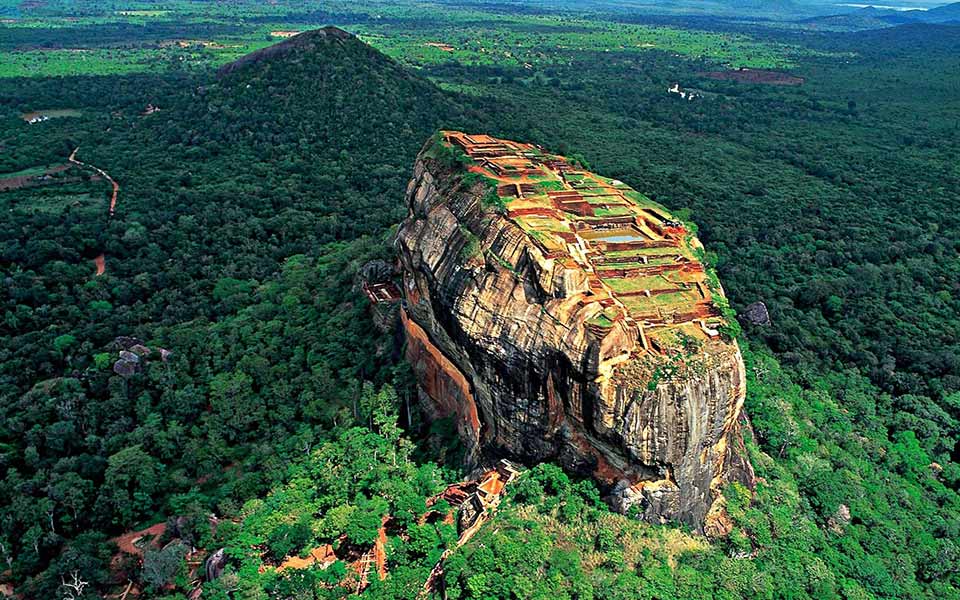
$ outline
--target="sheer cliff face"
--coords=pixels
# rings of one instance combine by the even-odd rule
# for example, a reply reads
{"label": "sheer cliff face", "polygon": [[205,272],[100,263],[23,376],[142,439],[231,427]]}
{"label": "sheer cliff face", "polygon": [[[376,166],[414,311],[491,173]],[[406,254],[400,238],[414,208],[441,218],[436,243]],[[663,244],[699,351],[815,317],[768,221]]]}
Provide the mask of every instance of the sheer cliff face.
{"label": "sheer cliff face", "polygon": [[613,504],[624,511],[636,504],[650,521],[680,520],[714,535],[728,530],[720,490],[730,480],[752,486],[753,476],[743,450],[740,428],[745,379],[739,348],[721,334],[725,301],[718,283],[699,263],[700,243],[663,208],[621,183],[579,170],[569,162],[533,146],[445,131],[421,152],[408,191],[409,216],[399,230],[397,243],[403,269],[408,357],[417,374],[424,403],[434,414],[453,417],[475,461],[486,455],[505,455],[530,463],[550,460],[594,477],[608,486]]}

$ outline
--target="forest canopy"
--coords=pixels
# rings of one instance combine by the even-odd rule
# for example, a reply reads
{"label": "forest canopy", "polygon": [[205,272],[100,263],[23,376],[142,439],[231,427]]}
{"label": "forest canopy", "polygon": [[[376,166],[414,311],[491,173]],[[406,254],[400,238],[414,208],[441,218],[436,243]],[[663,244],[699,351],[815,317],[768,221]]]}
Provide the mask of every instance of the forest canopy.
{"label": "forest canopy", "polygon": [[[392,228],[405,215],[404,192],[416,152],[437,129],[461,129],[538,143],[624,181],[696,223],[735,310],[761,300],[770,312],[770,325],[741,318],[748,377],[749,450],[761,482],[752,500],[741,488],[725,492],[736,526],[728,538],[711,543],[674,525],[654,526],[609,511],[597,487],[545,464],[521,474],[489,526],[448,558],[445,580],[448,598],[955,598],[960,584],[960,421],[960,223],[955,208],[960,187],[960,75],[950,68],[960,48],[957,28],[898,28],[863,34],[809,36],[747,24],[679,19],[684,36],[658,32],[678,50],[621,48],[609,41],[619,22],[544,23],[511,7],[478,7],[450,18],[483,43],[521,45],[535,63],[471,49],[466,56],[427,46],[451,28],[442,15],[390,14],[381,24],[409,37],[364,38],[393,58],[352,37],[311,35],[223,70],[221,61],[147,72],[0,79],[0,183],[15,179],[27,185],[0,186],[6,217],[0,224],[0,412],[0,554],[9,570],[0,579],[26,598],[61,598],[74,574],[87,583],[79,598],[122,592],[129,582],[149,598],[184,598],[204,576],[197,565],[222,548],[221,576],[203,587],[203,597],[342,598],[348,565],[280,571],[274,567],[328,544],[359,551],[374,543],[387,515],[399,523],[386,544],[388,578],[373,581],[365,594],[377,598],[415,598],[441,553],[457,539],[450,523],[419,521],[436,492],[464,476],[452,424],[423,420],[393,321],[373,308],[359,287],[369,264],[393,263]],[[733,50],[752,60],[787,64],[806,82],[790,88],[703,78]],[[133,43],[131,30],[159,43],[173,35],[165,25],[137,29],[108,23],[62,31],[76,45]],[[120,552],[123,535],[163,524],[141,555]],[[24,28],[0,45],[44,45],[53,30]],[[114,217],[106,211],[112,187],[98,171],[68,162],[74,149],[78,160],[107,172],[121,187]],[[283,14],[264,24],[272,31],[332,15]],[[21,114],[58,106],[79,112],[31,124]],[[208,37],[245,34],[220,22],[194,31]],[[666,91],[677,81],[700,95],[688,101]],[[577,45],[544,42],[559,29]],[[258,30],[258,47],[279,41]],[[376,22],[352,13],[342,23]],[[154,58],[169,49],[138,46]]]}

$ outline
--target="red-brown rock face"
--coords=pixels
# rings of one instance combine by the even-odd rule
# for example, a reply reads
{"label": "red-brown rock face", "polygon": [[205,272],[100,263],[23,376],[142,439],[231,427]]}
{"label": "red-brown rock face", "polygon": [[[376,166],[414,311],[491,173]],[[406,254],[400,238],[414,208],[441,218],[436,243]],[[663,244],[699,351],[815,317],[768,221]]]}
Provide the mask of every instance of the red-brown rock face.
{"label": "red-brown rock face", "polygon": [[484,455],[504,455],[529,463],[555,459],[571,470],[591,474],[609,488],[614,505],[623,510],[638,504],[650,521],[681,520],[712,534],[726,533],[721,486],[735,480],[752,486],[753,474],[744,454],[739,429],[746,382],[738,344],[722,335],[725,325],[723,289],[698,259],[702,250],[695,237],[663,208],[621,183],[583,171],[563,159],[533,146],[446,131],[421,152],[408,191],[409,216],[399,230],[397,244],[404,271],[405,320],[409,356],[428,406],[434,413],[453,416],[474,460]]}

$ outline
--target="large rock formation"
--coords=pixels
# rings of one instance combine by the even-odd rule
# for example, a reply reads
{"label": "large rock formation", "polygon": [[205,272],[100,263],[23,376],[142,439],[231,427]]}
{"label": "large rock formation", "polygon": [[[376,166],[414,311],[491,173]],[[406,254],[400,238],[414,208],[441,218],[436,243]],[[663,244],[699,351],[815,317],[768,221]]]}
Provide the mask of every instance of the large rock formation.
{"label": "large rock formation", "polygon": [[745,376],[738,345],[726,335],[733,322],[719,282],[700,260],[702,248],[687,226],[664,209],[622,183],[595,175],[533,145],[443,131],[421,151],[408,192],[409,215],[399,230],[397,243],[404,274],[404,322],[408,340],[408,356],[418,376],[424,403],[434,414],[453,416],[474,460],[500,455],[528,463],[553,460],[576,472],[588,473],[604,484],[614,505],[624,511],[636,504],[651,521],[680,520],[713,535],[728,531],[720,488],[732,480],[752,486],[754,476],[745,456],[740,432]]}

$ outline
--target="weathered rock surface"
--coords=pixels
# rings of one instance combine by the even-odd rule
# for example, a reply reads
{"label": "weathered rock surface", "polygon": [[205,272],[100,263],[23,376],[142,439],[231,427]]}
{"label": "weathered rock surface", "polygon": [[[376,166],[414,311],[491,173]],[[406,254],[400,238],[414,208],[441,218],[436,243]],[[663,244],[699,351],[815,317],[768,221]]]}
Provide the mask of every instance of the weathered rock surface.
{"label": "weathered rock surface", "polygon": [[210,582],[220,578],[227,563],[227,558],[225,554],[225,548],[220,548],[209,556],[204,563],[204,571],[206,581]]}
{"label": "weathered rock surface", "polygon": [[[731,480],[752,487],[753,477],[740,434],[745,386],[744,366],[737,344],[716,332],[723,322],[706,287],[678,282],[684,294],[699,291],[706,299],[696,306],[638,314],[657,292],[625,304],[597,274],[615,244],[598,244],[582,239],[603,230],[604,220],[561,217],[565,250],[545,249],[544,237],[523,225],[513,202],[497,208],[490,201],[490,172],[464,161],[438,157],[437,144],[448,146],[453,134],[427,145],[418,160],[408,190],[409,215],[398,232],[397,245],[403,270],[404,318],[410,361],[418,377],[425,407],[434,414],[453,416],[474,462],[501,455],[529,464],[554,460],[573,471],[591,475],[604,485],[614,506],[625,511],[635,504],[650,521],[680,520],[711,535],[729,532],[721,490]],[[662,226],[678,228],[672,239],[685,271],[705,272],[689,255],[700,243],[658,208]],[[573,168],[561,158],[534,150],[524,153],[535,166],[566,180]],[[637,208],[636,227],[644,224]],[[615,189],[633,191],[617,181]],[[532,169],[529,181],[540,181]],[[533,199],[532,184],[525,188]]]}
{"label": "weathered rock surface", "polygon": [[769,313],[765,303],[759,301],[750,304],[746,306],[743,312],[743,318],[754,325],[770,325],[771,321]]}
{"label": "weathered rock surface", "polygon": [[[126,336],[116,337],[114,344],[119,347],[118,358],[113,365],[113,371],[122,377],[127,378],[131,377],[144,368],[155,351],[144,345],[139,339]],[[172,352],[164,348],[156,348],[160,358],[164,362],[168,362],[173,356]]]}

